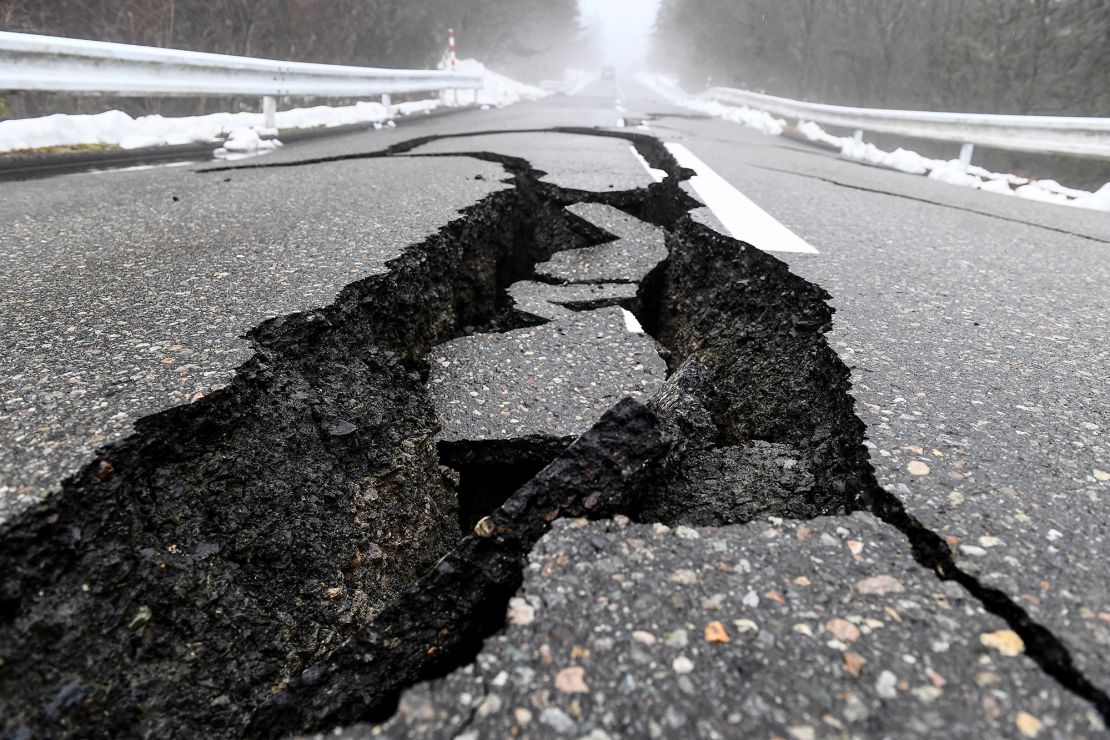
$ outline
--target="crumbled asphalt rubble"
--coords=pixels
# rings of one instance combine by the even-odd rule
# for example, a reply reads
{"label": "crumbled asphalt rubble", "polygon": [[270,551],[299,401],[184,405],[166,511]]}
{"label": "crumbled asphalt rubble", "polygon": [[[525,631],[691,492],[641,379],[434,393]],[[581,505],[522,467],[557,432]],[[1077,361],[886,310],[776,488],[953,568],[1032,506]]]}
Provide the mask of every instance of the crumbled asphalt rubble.
{"label": "crumbled asphalt rubble", "polygon": [[[5,698],[4,737],[178,735],[275,737],[391,718],[402,690],[472,663],[485,638],[503,629],[507,605],[522,584],[529,553],[558,518],[626,516],[635,522],[730,527],[767,515],[803,519],[868,510],[907,535],[919,563],[962,586],[1023,638],[1029,655],[1061,683],[1110,717],[1110,701],[1073,668],[1065,648],[1004,595],[986,590],[956,567],[942,540],[913,521],[874,481],[849,393],[848,371],[823,339],[832,319],[825,292],[795,276],[779,261],[685,218],[695,204],[677,186],[682,173],[655,139],[627,134],[647,161],[670,177],[644,190],[603,194],[565,191],[542,182],[525,162],[481,152],[513,173],[516,188],[490,196],[391,265],[391,272],[350,285],[331,307],[266,323],[251,335],[259,351],[226,391],[140,422],[135,437],[115,446],[64,484],[61,494],[0,529],[0,692]],[[577,437],[524,433],[515,449],[465,437],[435,445],[439,424],[429,382],[439,345],[476,334],[510,332],[560,317],[537,314],[508,292],[521,281],[557,284],[639,282],[635,298],[609,294],[601,298],[633,310],[671,372],[649,398],[622,401]],[[609,275],[569,252],[636,240],[604,226],[604,240],[563,209],[584,201],[616,208],[622,229],[643,222],[666,228],[664,252],[630,277]],[[557,291],[543,302],[570,310],[595,309],[594,299],[564,302]],[[383,154],[404,153],[419,141]]]}

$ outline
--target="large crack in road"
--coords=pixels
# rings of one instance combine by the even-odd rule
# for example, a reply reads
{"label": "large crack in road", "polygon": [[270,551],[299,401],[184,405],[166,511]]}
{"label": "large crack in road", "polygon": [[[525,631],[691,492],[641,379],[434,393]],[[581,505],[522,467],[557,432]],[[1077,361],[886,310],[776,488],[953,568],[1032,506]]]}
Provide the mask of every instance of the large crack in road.
{"label": "large crack in road", "polygon": [[[766,254],[688,219],[695,204],[678,186],[684,174],[657,141],[644,135],[560,129],[561,133],[620,136],[668,178],[646,189],[607,193],[568,190],[548,183],[526,161],[483,151],[469,154],[504,166],[514,188],[491,195],[389,265],[389,271],[348,286],[331,306],[266,322],[250,335],[257,351],[228,388],[191,405],[143,419],[132,438],[106,449],[50,499],[0,528],[0,691],[6,698],[5,736],[242,735],[273,737],[390,718],[403,689],[471,663],[486,637],[503,628],[507,604],[520,587],[528,555],[557,518],[581,517],[720,527],[772,516],[801,520],[866,510],[905,534],[920,565],[961,586],[1016,631],[1041,669],[1110,719],[1110,699],[1076,670],[1064,645],[1009,598],[958,569],[945,542],[914,519],[874,478],[851,396],[848,370],[824,339],[832,324],[827,294]],[[370,156],[411,156],[427,137]],[[612,371],[608,382],[572,375],[581,367]]]}

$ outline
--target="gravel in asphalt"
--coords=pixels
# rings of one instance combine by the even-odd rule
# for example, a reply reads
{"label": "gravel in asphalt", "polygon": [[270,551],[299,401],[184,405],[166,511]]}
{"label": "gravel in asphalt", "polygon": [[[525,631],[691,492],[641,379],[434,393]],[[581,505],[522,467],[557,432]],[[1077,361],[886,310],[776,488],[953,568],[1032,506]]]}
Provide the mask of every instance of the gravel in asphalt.
{"label": "gravel in asphalt", "polygon": [[405,692],[397,715],[382,728],[351,728],[340,736],[491,738],[521,736],[592,738],[639,737],[776,737],[803,740],[820,737],[1095,737],[1101,722],[1090,707],[1054,684],[1025,656],[1022,641],[955,585],[942,583],[911,560],[901,535],[866,514],[802,522],[772,520],[716,529],[576,520],[561,520],[533,551],[522,591],[509,604],[505,630],[487,642],[474,664]]}

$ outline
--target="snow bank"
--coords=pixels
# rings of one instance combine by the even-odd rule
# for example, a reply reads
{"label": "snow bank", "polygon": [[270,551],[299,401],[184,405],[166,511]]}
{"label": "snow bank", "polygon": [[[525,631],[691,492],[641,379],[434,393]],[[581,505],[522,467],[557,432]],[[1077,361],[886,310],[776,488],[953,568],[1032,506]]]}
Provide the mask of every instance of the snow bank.
{"label": "snow bank", "polygon": [[[73,115],[57,114],[40,118],[0,121],[0,152],[57,146],[90,144],[115,145],[124,149],[209,142],[218,143],[235,131],[254,130],[264,136],[277,134],[265,130],[263,114],[259,113],[218,113],[201,116],[168,118],[156,114],[134,118],[121,111],[114,110],[94,115]],[[389,114],[381,103],[361,103],[342,107],[320,106],[278,112],[276,121],[278,129],[293,129],[388,121]],[[393,106],[395,114],[407,115],[436,107],[438,101],[420,101]]]}
{"label": "snow bank", "polygon": [[[927,158],[915,152],[901,148],[888,152],[854,138],[833,136],[811,121],[798,121],[797,129],[806,139],[839,149],[841,158],[917,175],[926,175],[931,179],[949,184],[1032,200],[1110,212],[1110,182],[1094,193],[1066,187],[1053,180],[1031,180],[1011,174],[995,173],[973,165],[965,166],[958,160],[945,161]],[[740,123],[772,135],[781,135],[787,123],[764,112],[744,107],[734,107],[690,96],[680,89],[671,77],[644,74],[637,78],[640,83],[650,88],[676,105],[712,116]]]}
{"label": "snow bank", "polygon": [[[37,118],[0,121],[0,153],[59,146],[92,145],[118,146],[124,149],[197,143],[223,144],[220,148],[226,156],[270,150],[281,143],[267,145],[278,132],[266,130],[262,113],[218,113],[201,116],[167,118],[157,114],[135,118],[121,111],[114,110],[94,115],[76,115],[58,114]],[[348,106],[318,106],[281,111],[276,114],[277,128],[286,130],[361,124],[386,125],[395,116],[411,116],[430,112],[444,104],[441,100],[429,99],[394,104],[389,111],[380,102],[361,102]],[[552,94],[537,87],[521,83],[487,69],[476,60],[461,60],[458,65],[460,73],[482,75],[486,86],[475,95],[473,91],[460,91],[452,104],[502,107],[525,100],[535,100]]]}
{"label": "snow bank", "polygon": [[712,101],[708,101],[688,95],[680,89],[674,79],[663,75],[640,74],[636,79],[640,83],[666,98],[672,104],[713,117],[721,118],[750,127],[770,135],[779,135],[785,130],[786,122],[765,112],[745,107],[728,106]]}
{"label": "snow bank", "polygon": [[550,96],[554,93],[536,86],[520,82],[491,70],[473,58],[457,61],[457,69],[460,74],[483,76],[483,88],[477,91],[459,90],[453,94],[449,91],[444,97],[454,105],[469,105],[473,104],[499,108],[525,101],[533,101]]}

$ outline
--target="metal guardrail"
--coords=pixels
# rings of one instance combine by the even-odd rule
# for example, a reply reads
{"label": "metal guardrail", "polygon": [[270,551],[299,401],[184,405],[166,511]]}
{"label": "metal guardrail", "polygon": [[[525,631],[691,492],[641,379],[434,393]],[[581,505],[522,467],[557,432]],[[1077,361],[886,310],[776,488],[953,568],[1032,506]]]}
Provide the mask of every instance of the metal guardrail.
{"label": "metal guardrail", "polygon": [[[821,124],[942,141],[1007,150],[1046,153],[1110,160],[1110,118],[1004,115],[858,108],[811,103],[729,88],[714,87],[702,94],[704,98],[722,103],[759,109],[784,118],[813,121]],[[964,153],[970,158],[970,148]]]}
{"label": "metal guardrail", "polygon": [[8,32],[0,32],[0,90],[65,92],[86,95],[109,95],[129,97],[164,96],[190,97],[232,95],[264,96],[264,108],[272,125],[273,99],[284,96],[307,97],[357,97],[382,96],[387,106],[391,94],[462,89],[481,89],[482,77],[435,70],[398,70],[282,61]]}

